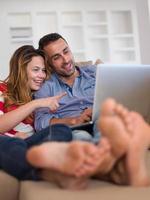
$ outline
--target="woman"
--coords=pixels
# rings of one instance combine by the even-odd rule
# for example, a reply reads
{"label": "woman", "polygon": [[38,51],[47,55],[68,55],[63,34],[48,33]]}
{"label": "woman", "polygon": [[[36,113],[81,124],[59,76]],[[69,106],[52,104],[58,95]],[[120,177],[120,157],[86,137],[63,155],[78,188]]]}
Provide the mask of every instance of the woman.
{"label": "woman", "polygon": [[[48,66],[47,59],[45,55],[42,51],[34,49],[31,45],[26,45],[17,49],[12,57],[10,61],[10,72],[8,76],[5,81],[0,84],[0,90],[1,94],[0,99],[0,114],[1,112],[0,121],[0,133],[11,136],[15,135],[16,137],[20,137],[25,138],[30,136],[34,134],[33,120],[33,116],[32,112],[39,107],[49,107],[51,111],[55,111],[59,105],[59,99],[65,94],[61,94],[60,96],[45,98],[47,99],[32,100],[32,96],[33,92],[39,89],[46,78],[48,78],[50,74],[50,70]],[[58,135],[53,134],[53,126],[51,129],[51,134],[52,139],[61,140],[71,140],[71,134],[69,128],[61,124],[61,130],[65,129],[65,132],[61,133],[60,139]],[[43,132],[49,134],[49,128],[48,128]],[[65,134],[63,138],[63,134]],[[57,126],[60,127],[60,125]],[[69,133],[69,135],[66,134]]]}
{"label": "woman", "polygon": [[[26,45],[17,49],[14,53],[10,61],[10,71],[8,76],[5,81],[1,82],[0,87],[0,94],[1,92],[0,101],[0,133],[3,135],[7,135],[13,137],[18,137],[26,140],[24,141],[18,140],[12,140],[7,137],[0,137],[1,147],[3,149],[7,148],[7,151],[11,150],[11,145],[16,145],[12,148],[18,148],[18,144],[23,147],[24,145],[28,148],[35,144],[42,143],[42,141],[51,139],[52,140],[58,140],[71,141],[71,133],[70,129],[66,126],[62,125],[52,126],[50,129],[49,127],[42,131],[38,133],[34,134],[33,117],[32,113],[36,108],[41,107],[48,107],[52,110],[57,109],[59,105],[58,102],[62,95],[55,97],[50,97],[46,99],[32,100],[32,96],[33,92],[39,89],[46,78],[49,77],[50,73],[49,66],[48,68],[47,58],[43,52],[35,49],[31,45]],[[21,175],[17,167],[15,171],[12,161],[11,166],[10,164],[5,166],[7,171],[13,171],[14,175],[19,178]],[[16,151],[16,161],[18,156],[18,151]],[[5,145],[6,140],[10,145]],[[24,148],[23,151],[27,151]],[[49,137],[51,133],[51,138]],[[11,144],[11,140],[13,143]],[[20,170],[25,171],[21,169],[21,167]]]}
{"label": "woman", "polygon": [[[34,145],[40,144],[46,141],[71,141],[72,136],[70,128],[61,124],[54,125],[34,134],[33,120],[33,116],[32,112],[39,107],[48,107],[52,113],[59,107],[59,99],[63,97],[66,94],[61,94],[57,96],[40,99],[36,100],[32,100],[32,96],[33,92],[39,89],[44,81],[50,74],[49,68],[47,62],[47,58],[43,51],[34,49],[31,45],[26,45],[17,49],[10,60],[10,72],[6,80],[0,83],[0,134],[0,168],[19,179],[29,179],[36,180],[40,178],[45,178],[43,174],[39,176],[39,171],[32,167],[28,162],[26,158],[27,150]],[[53,142],[48,144],[48,148],[52,153],[50,156],[51,160],[50,165],[50,169],[55,170],[61,173],[65,173],[71,175],[76,175],[76,170],[72,170],[76,165],[83,168],[82,173],[87,171],[86,157],[89,161],[88,155],[89,153],[91,158],[91,151],[93,148],[95,153],[100,150],[91,144],[84,144],[81,142],[76,143],[72,142],[68,144],[64,143],[58,144]],[[57,164],[53,165],[58,154],[66,162],[62,162],[58,158]],[[64,171],[64,163],[72,167]],[[60,185],[60,179],[57,173],[57,179]],[[75,155],[76,159],[76,163],[72,162]],[[93,155],[91,159],[93,164],[94,155]],[[88,153],[87,149],[91,149]],[[84,171],[84,163],[86,167]],[[53,176],[53,181],[56,181]]]}

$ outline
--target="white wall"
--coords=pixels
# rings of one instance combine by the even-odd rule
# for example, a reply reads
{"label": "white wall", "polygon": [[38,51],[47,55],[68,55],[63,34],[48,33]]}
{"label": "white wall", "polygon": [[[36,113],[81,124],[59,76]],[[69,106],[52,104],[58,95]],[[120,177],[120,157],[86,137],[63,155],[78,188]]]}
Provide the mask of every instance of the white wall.
{"label": "white wall", "polygon": [[137,49],[139,45],[140,47],[140,53],[141,55],[139,56],[142,63],[149,63],[150,65],[150,54],[149,56],[150,48],[150,31],[149,16],[148,1],[150,1],[150,0],[113,0],[114,4],[110,3],[112,0],[93,0],[93,1],[89,0],[0,0],[0,79],[2,79],[6,77],[8,73],[9,60],[11,55],[10,48],[10,35],[8,31],[9,28],[8,28],[6,11],[9,10],[9,13],[12,9],[14,11],[20,9],[20,11],[30,11],[32,7],[32,11],[42,8],[48,9],[50,7],[51,10],[55,11],[64,9],[69,10],[70,8],[73,9],[74,7],[79,8],[85,10],[85,7],[90,9],[91,4],[94,2],[98,9],[102,7],[103,7],[104,3],[109,9],[111,4],[111,9],[115,9],[115,5],[118,3],[116,2],[121,2],[122,5],[125,10],[128,4],[132,4],[133,8],[135,5],[135,11],[136,9],[135,15],[137,14],[138,19],[137,23],[139,40],[139,44],[137,44]]}

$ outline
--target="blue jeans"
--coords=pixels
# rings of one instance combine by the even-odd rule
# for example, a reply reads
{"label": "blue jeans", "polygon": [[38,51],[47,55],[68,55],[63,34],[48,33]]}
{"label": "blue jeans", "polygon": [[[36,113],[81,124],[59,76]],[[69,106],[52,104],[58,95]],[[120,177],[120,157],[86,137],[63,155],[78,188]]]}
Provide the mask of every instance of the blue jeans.
{"label": "blue jeans", "polygon": [[97,126],[97,122],[96,120],[93,124],[89,124],[81,128],[77,129],[78,128],[73,128],[72,130],[73,140],[79,140],[91,142],[95,144],[97,144],[99,142],[101,135],[101,134],[98,129]]}
{"label": "blue jeans", "polygon": [[13,176],[21,180],[39,180],[38,171],[39,170],[33,167],[27,162],[26,157],[26,153],[29,148],[35,145],[41,144],[41,143],[49,141],[60,141],[58,142],[64,141],[68,142],[72,140],[72,133],[71,129],[67,126],[62,124],[56,124],[58,125],[53,125],[36,133],[30,137],[24,140],[17,138],[0,135],[0,168],[8,173]]}

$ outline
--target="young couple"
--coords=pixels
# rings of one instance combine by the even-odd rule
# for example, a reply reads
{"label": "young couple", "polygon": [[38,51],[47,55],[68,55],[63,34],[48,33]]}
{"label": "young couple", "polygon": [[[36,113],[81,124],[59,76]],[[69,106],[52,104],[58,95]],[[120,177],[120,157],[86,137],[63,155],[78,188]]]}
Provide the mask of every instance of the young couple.
{"label": "young couple", "polygon": [[[10,73],[7,79],[1,85],[0,114],[0,155],[1,159],[0,166],[2,169],[20,179],[42,179],[55,182],[62,187],[69,188],[80,188],[84,187],[88,178],[92,176],[100,178],[108,174],[111,180],[118,182],[113,176],[113,172],[115,164],[121,158],[126,155],[126,159],[119,161],[124,164],[124,160],[127,167],[124,173],[128,174],[128,179],[126,183],[133,185],[148,185],[149,181],[143,158],[150,142],[149,134],[150,128],[142,119],[137,113],[131,113],[111,99],[103,103],[102,110],[102,114],[98,122],[98,127],[102,134],[102,138],[97,146],[90,143],[78,141],[73,141],[68,143],[55,141],[71,141],[72,137],[71,131],[67,126],[60,124],[51,126],[33,135],[33,117],[32,112],[38,108],[49,108],[50,112],[55,113],[59,106],[59,101],[67,93],[62,93],[56,96],[33,100],[32,99],[33,92],[39,89],[50,73],[46,55],[40,50],[36,50],[31,46],[26,45],[16,50],[10,61]],[[13,133],[14,137],[6,136]],[[123,178],[121,177],[121,184]],[[137,177],[137,171],[139,172]]]}

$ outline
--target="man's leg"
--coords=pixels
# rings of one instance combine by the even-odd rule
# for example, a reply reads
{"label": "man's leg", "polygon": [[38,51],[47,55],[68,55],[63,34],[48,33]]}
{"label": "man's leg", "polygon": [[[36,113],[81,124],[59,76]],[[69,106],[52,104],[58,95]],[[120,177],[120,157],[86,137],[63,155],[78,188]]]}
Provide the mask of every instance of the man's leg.
{"label": "man's leg", "polygon": [[146,156],[148,151],[146,150],[149,148],[150,144],[150,128],[149,124],[146,123],[141,115],[135,112],[131,112],[126,115],[126,113],[121,111],[123,111],[123,107],[119,106],[117,109],[121,116],[122,115],[123,120],[130,135],[130,140],[128,149],[125,158],[119,160],[109,174],[109,179],[119,184],[128,184],[134,186],[149,186],[150,184],[150,180],[146,164]]}
{"label": "man's leg", "polygon": [[142,116],[135,112],[131,112],[129,116],[125,118],[126,125],[131,135],[131,139],[129,147],[127,154],[127,157],[126,164],[129,175],[129,183],[134,186],[149,186],[150,184],[150,180],[147,169],[146,164],[146,157],[147,151],[150,146],[150,126],[144,120]]}
{"label": "man's leg", "polygon": [[88,132],[84,130],[73,130],[72,132],[73,140],[85,141],[90,142],[92,141],[92,135]]}
{"label": "man's leg", "polygon": [[[150,127],[143,119],[138,113],[132,112],[128,112],[126,108],[121,105],[114,102],[115,107],[114,108],[115,113],[114,114],[114,124],[110,123],[113,122],[113,117],[109,116],[110,112],[107,112],[107,108],[106,111],[106,118],[101,118],[101,127],[103,127],[103,132],[110,142],[112,146],[112,152],[116,157],[117,155],[115,165],[112,165],[111,170],[106,173],[106,176],[99,176],[99,178],[105,178],[105,180],[109,180],[114,182],[118,184],[129,184],[133,186],[146,186],[150,184],[150,182],[147,171],[146,167],[145,156],[148,149],[150,145]],[[122,149],[123,146],[122,143],[125,139],[125,147],[129,147],[127,149],[125,148]],[[125,133],[130,137],[126,137],[122,140],[121,138],[123,136],[124,137]],[[110,100],[105,102],[105,105],[109,105]],[[116,120],[116,113],[121,121]],[[121,145],[117,152],[116,146]],[[119,137],[115,140],[116,135],[118,135]],[[108,111],[111,110],[109,106],[108,107]],[[109,134],[113,134],[110,137]],[[120,124],[122,120],[122,125]],[[120,150],[121,148],[121,152],[119,152]],[[101,167],[100,170],[102,172]],[[120,133],[121,137],[119,135]],[[101,175],[101,173],[98,174]]]}
{"label": "man's leg", "polygon": [[[107,173],[112,169],[115,164],[117,160],[124,156],[128,148],[130,138],[129,134],[121,117],[121,115],[117,108],[118,108],[119,104],[117,104],[113,99],[109,99],[105,101],[103,105],[102,105],[100,118],[98,120],[97,124],[102,136],[100,137],[103,138],[107,138],[110,143],[111,147],[111,150],[109,154],[107,154],[107,156],[102,166],[102,163],[97,170],[97,175],[101,177],[102,174],[106,174]],[[128,112],[124,107],[122,111],[123,112],[126,114],[128,114]]]}

